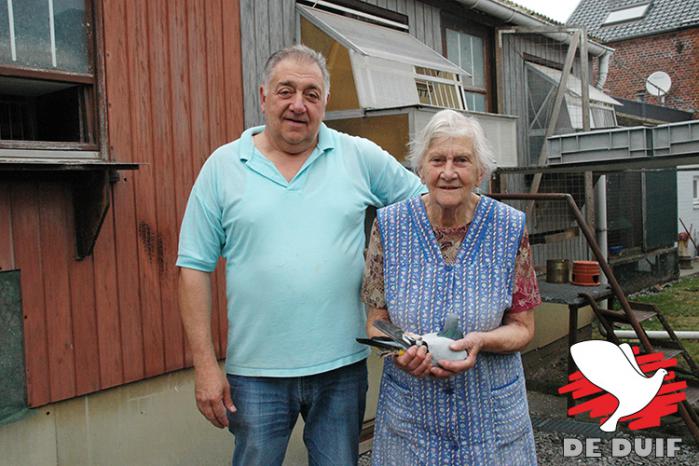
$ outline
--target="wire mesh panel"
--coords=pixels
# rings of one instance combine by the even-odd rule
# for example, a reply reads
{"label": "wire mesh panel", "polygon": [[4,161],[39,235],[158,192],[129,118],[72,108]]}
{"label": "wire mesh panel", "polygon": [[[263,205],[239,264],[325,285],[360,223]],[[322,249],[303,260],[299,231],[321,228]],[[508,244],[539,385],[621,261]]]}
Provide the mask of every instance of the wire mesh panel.
{"label": "wire mesh panel", "polygon": [[[543,175],[539,193],[566,193],[571,195],[592,230],[596,232],[596,241],[606,244],[604,253],[616,277],[626,292],[634,292],[652,285],[676,279],[678,275],[677,251],[674,245],[674,228],[677,215],[677,193],[673,190],[669,195],[657,194],[658,189],[672,187],[674,171],[634,170],[594,174],[586,179],[585,173],[572,168],[570,173],[547,173]],[[518,209],[528,212],[527,224],[536,270],[543,273],[549,259],[595,260],[594,254],[569,207],[564,201],[539,200],[529,209],[530,201],[504,201]],[[497,193],[529,193],[534,170],[524,168],[503,170],[497,174]],[[595,209],[606,208],[605,224],[595,225]],[[594,191],[603,187],[603,196],[596,195]],[[664,183],[656,183],[658,177]]]}
{"label": "wire mesh panel", "polygon": [[[557,200],[547,200],[534,203],[527,220],[527,225],[535,266],[538,272],[545,271],[546,261],[550,259],[587,260],[592,259],[592,252],[586,241],[572,212],[565,201]],[[544,193],[567,193],[572,195],[578,207],[585,214],[590,207],[586,205],[584,173],[565,173],[561,174],[548,174],[543,176],[539,192]],[[509,173],[501,175],[501,184],[507,186],[507,192],[529,192],[529,188],[533,175]],[[522,211],[527,211],[530,201],[507,200],[506,203]]]}

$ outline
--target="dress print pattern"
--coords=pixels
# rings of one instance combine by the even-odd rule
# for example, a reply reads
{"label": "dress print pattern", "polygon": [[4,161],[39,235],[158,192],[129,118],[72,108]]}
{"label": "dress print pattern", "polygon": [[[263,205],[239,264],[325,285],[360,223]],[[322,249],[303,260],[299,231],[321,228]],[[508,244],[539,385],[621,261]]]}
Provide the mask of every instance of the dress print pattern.
{"label": "dress print pattern", "polygon": [[[374,465],[536,465],[536,458],[521,361],[519,353],[505,355],[480,352],[475,367],[466,373],[444,380],[413,377],[397,368],[389,358],[385,360],[378,405],[372,458]],[[524,214],[483,195],[478,205],[475,214],[452,263],[445,261],[428,219],[422,200],[418,197],[380,210],[377,219],[382,243],[386,302],[391,321],[404,329],[420,334],[442,329],[447,313],[457,313],[462,332],[487,331],[500,327],[505,310],[512,306],[517,253],[524,233]]]}

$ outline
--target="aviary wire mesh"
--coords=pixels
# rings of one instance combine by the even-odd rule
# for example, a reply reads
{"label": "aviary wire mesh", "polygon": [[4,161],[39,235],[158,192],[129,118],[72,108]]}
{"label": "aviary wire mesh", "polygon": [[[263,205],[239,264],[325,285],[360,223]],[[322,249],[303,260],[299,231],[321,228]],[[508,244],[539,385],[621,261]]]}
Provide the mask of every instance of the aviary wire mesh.
{"label": "aviary wire mesh", "polygon": [[[535,265],[537,272],[544,272],[547,259],[589,260],[593,259],[593,255],[567,202],[557,200],[535,201],[534,207],[527,219],[527,227]],[[539,191],[541,193],[568,193],[572,195],[579,208],[585,216],[590,208],[585,201],[585,173],[575,173],[549,174],[543,176]],[[500,175],[503,192],[528,192],[533,175],[529,174],[507,173]],[[530,201],[509,201],[503,201],[521,211],[526,211]]]}

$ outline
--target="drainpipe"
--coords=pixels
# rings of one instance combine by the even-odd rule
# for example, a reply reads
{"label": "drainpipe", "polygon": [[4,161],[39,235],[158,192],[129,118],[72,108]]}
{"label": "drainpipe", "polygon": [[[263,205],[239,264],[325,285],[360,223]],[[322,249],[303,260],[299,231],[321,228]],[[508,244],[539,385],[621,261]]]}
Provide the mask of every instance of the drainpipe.
{"label": "drainpipe", "polygon": [[610,59],[613,52],[608,50],[600,57],[599,64],[599,75],[597,84],[594,86],[598,89],[602,91],[608,75]]}
{"label": "drainpipe", "polygon": [[[505,23],[510,23],[519,26],[534,28],[551,27],[556,25],[550,23],[528,15],[506,5],[494,0],[456,0],[462,5],[467,8],[477,10],[499,19]],[[593,42],[588,42],[588,53],[598,56],[612,52],[612,48]],[[558,41],[568,43],[570,39],[567,33],[543,33],[543,35]]]}
{"label": "drainpipe", "polygon": [[606,180],[606,175],[601,175],[598,180],[595,186],[595,214],[596,234],[597,240],[605,260],[608,260],[608,246],[607,235],[608,231],[607,218]]}
{"label": "drainpipe", "polygon": [[[600,249],[605,261],[608,261],[608,236],[607,213],[606,182],[606,175],[600,175],[594,189],[596,237]],[[601,274],[600,279],[601,283],[609,283],[605,274]],[[606,299],[605,301],[600,303],[601,307],[608,308],[608,303]]]}

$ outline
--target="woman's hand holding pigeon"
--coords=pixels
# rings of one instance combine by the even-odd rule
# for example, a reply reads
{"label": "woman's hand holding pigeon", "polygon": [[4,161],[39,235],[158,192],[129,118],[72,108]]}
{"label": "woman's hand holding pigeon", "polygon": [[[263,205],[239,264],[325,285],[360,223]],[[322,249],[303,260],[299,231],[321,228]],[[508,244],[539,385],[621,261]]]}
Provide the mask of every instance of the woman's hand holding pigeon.
{"label": "woman's hand holding pigeon", "polygon": [[478,332],[471,332],[463,338],[455,341],[450,347],[454,351],[466,350],[468,354],[467,359],[455,361],[439,360],[439,366],[433,366],[431,369],[431,375],[438,378],[447,378],[459,373],[464,372],[474,367],[476,363],[477,356],[484,344],[484,337],[482,333]]}
{"label": "woman's hand holding pigeon", "polygon": [[394,358],[395,365],[406,372],[415,377],[421,378],[429,375],[432,367],[431,361],[431,357],[424,346],[411,346],[401,355]]}

